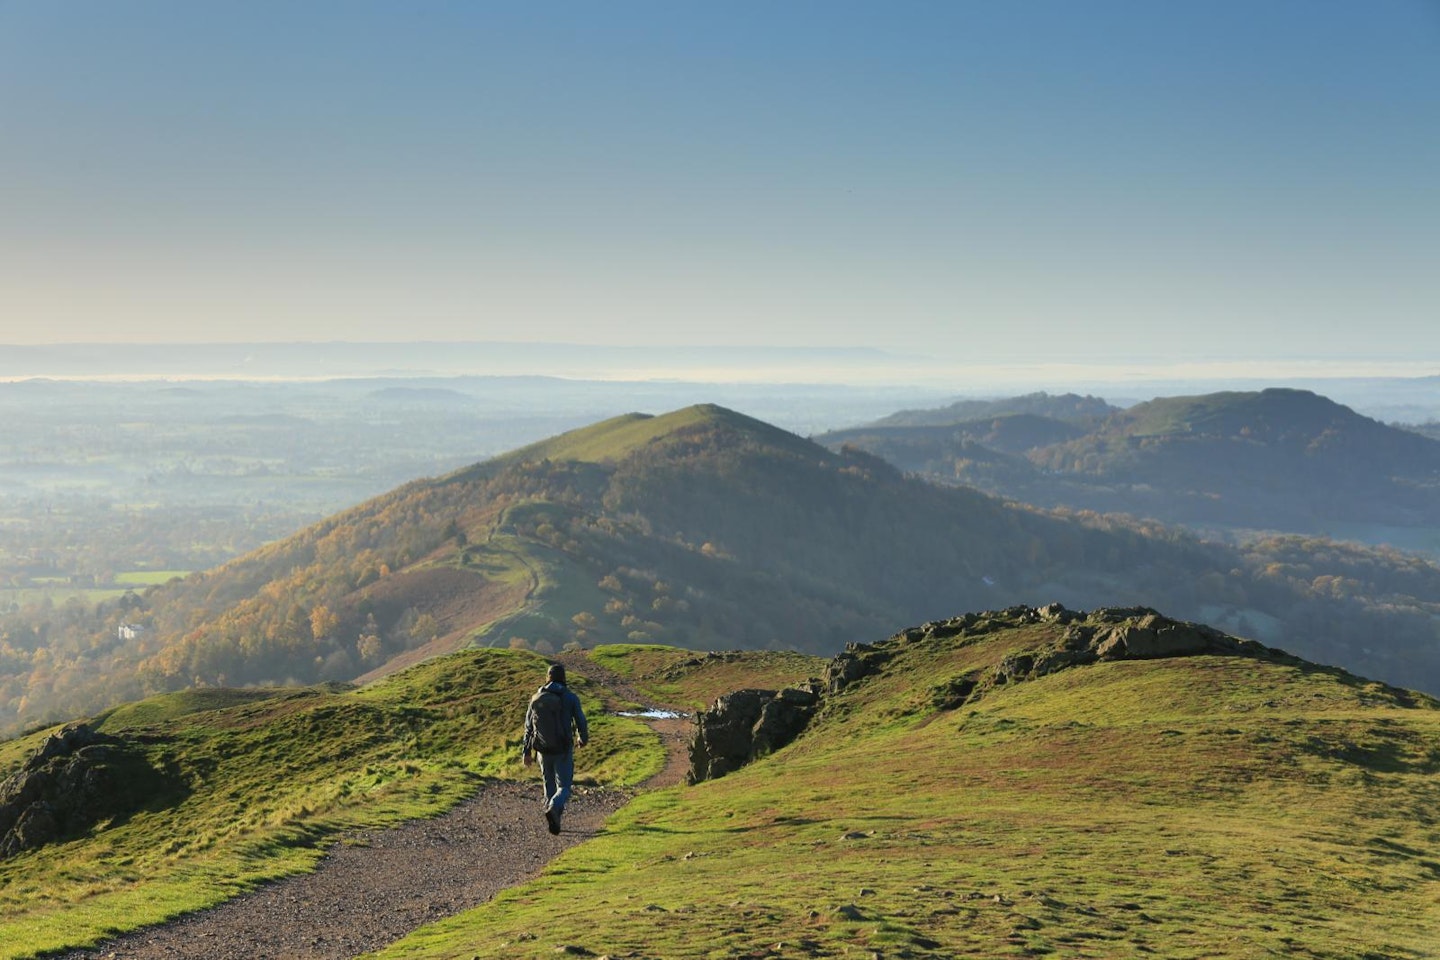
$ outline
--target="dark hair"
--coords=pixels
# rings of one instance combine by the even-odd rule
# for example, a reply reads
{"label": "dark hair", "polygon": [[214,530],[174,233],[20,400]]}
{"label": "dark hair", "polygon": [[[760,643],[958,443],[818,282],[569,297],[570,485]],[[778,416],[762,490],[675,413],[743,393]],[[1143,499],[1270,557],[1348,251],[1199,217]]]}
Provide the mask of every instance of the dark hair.
{"label": "dark hair", "polygon": [[566,683],[566,671],[564,665],[556,663],[549,666],[547,674],[547,679],[554,682]]}

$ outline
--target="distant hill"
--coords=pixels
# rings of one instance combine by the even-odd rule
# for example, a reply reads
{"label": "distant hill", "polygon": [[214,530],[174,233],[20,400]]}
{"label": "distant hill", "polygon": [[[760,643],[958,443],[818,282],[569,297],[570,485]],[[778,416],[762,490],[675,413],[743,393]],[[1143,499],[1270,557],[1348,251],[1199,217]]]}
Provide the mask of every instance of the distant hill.
{"label": "distant hill", "polygon": [[1440,523],[1440,442],[1387,426],[1317,395],[1303,391],[1270,389],[1257,393],[1221,393],[1202,397],[1162,399],[1139,405],[1112,417],[1093,434],[1034,454],[1031,459],[1044,470],[1088,478],[1099,485],[1147,485],[1188,501],[1188,518],[1290,529],[1315,521],[1336,520],[1397,525]]}
{"label": "distant hill", "polygon": [[703,404],[660,416],[625,415],[438,478],[411,483],[217,569],[155,587],[113,616],[143,629],[127,639],[112,634],[40,663],[0,646],[18,722],[88,713],[105,703],[191,686],[367,679],[470,644],[550,651],[611,642],[659,642],[696,649],[774,648],[828,655],[850,642],[886,635],[894,623],[923,622],[956,608],[992,608],[1044,598],[1082,607],[1146,604],[1291,647],[1310,658],[1426,689],[1440,690],[1440,645],[1436,641],[1440,570],[1407,556],[1296,538],[1259,541],[1240,550],[1202,541],[1171,528],[1092,515],[1049,514],[963,488],[945,488],[906,476],[878,458],[853,450],[835,452],[732,410]]}
{"label": "distant hill", "polygon": [[1086,430],[1072,423],[1031,414],[999,414],[991,419],[959,422],[940,426],[872,426],[833,431],[814,437],[815,441],[833,449],[852,446],[880,457],[906,471],[940,475],[948,473],[957,476],[985,465],[1001,470],[1018,471],[1016,479],[1027,479],[1034,475],[1034,467],[1023,456],[1032,450],[1077,439],[1085,435]]}
{"label": "distant hill", "polygon": [[873,427],[947,426],[992,418],[1023,414],[1080,425],[1096,423],[1120,409],[1097,397],[1072,394],[1056,395],[1041,392],[1012,398],[981,400],[960,400],[939,409],[901,411],[876,421]]}
{"label": "distant hill", "polygon": [[1390,542],[1396,528],[1440,528],[1440,442],[1412,431],[1387,426],[1315,394],[1300,390],[1271,389],[1158,399],[1118,412],[1073,436],[1050,439],[1032,429],[1018,442],[998,431],[991,437],[971,428],[945,435],[923,427],[848,431],[819,438],[830,447],[846,442],[880,455],[899,466],[943,482],[969,484],[990,492],[1049,507],[1114,511],[1204,527],[1337,534],[1377,543]]}

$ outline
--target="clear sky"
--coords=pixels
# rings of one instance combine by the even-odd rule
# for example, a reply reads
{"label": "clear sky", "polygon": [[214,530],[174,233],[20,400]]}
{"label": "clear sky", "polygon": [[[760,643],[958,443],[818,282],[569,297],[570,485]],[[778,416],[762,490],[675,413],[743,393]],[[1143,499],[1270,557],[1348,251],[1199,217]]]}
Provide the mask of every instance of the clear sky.
{"label": "clear sky", "polygon": [[0,0],[0,343],[131,341],[459,340],[865,347],[977,362],[1155,357],[1169,360],[1396,359],[1440,365],[1440,0],[1021,0],[681,2],[207,2]]}

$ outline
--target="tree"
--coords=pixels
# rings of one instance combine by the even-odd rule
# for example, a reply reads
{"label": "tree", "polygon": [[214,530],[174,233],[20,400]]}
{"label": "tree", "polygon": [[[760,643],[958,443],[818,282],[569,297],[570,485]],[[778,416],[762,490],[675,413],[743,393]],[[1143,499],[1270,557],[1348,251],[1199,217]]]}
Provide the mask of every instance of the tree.
{"label": "tree", "polygon": [[379,663],[383,650],[383,646],[379,636],[372,633],[359,636],[357,643],[357,652],[364,663],[373,665]]}
{"label": "tree", "polygon": [[422,613],[417,618],[411,630],[411,638],[418,643],[427,643],[439,636],[440,628],[435,618],[430,613]]}
{"label": "tree", "polygon": [[323,604],[318,604],[312,609],[309,617],[312,635],[316,639],[322,639],[330,636],[339,625],[339,617]]}

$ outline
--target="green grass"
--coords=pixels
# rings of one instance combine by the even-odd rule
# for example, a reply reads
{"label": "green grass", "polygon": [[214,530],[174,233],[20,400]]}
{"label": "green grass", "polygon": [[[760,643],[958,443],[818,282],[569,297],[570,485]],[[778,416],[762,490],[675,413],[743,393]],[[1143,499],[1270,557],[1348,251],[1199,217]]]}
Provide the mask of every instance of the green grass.
{"label": "green grass", "polygon": [[563,855],[540,880],[508,891],[486,906],[421,930],[375,956],[387,958],[551,957],[566,946],[601,955],[654,958],[796,956],[1315,957],[1427,957],[1440,952],[1440,709],[1427,698],[1410,707],[1386,688],[1315,667],[1217,657],[1095,664],[992,690],[981,699],[949,712],[933,706],[947,680],[983,670],[1014,651],[1052,642],[1054,627],[1038,626],[971,641],[956,639],[904,645],[882,672],[836,696],[799,742],[719,781],[645,795],[614,816],[598,839]]}
{"label": "green grass", "polygon": [[479,470],[493,470],[496,466],[544,460],[600,463],[616,461],[655,442],[680,442],[675,432],[694,427],[723,426],[752,435],[768,443],[814,455],[815,450],[809,442],[763,422],[727,409],[709,404],[699,404],[657,416],[635,413],[622,415],[533,444],[474,467],[465,468],[451,475],[451,479],[461,479]]}
{"label": "green grass", "polygon": [[158,726],[196,713],[214,710],[222,710],[278,697],[303,695],[301,688],[259,688],[255,689],[205,688],[159,695],[142,701],[123,705],[98,716],[93,725],[102,730],[124,730]]}
{"label": "green grass", "polygon": [[170,579],[182,578],[188,575],[190,571],[178,570],[137,570],[117,574],[113,580],[117,584],[128,586],[147,586],[167,583]]}
{"label": "green grass", "polygon": [[686,710],[703,710],[722,694],[745,688],[775,689],[797,685],[822,673],[825,663],[823,658],[793,652],[747,651],[743,653],[705,653],[652,644],[613,644],[598,646],[589,653],[595,661],[629,680],[655,704]]}
{"label": "green grass", "polygon": [[[273,690],[203,690],[171,694],[119,708],[95,719],[103,733],[138,737],[152,765],[169,773],[174,788],[149,808],[89,836],[0,861],[0,958],[28,957],[42,951],[91,944],[103,937],[220,902],[272,878],[311,869],[327,844],[343,832],[438,814],[473,793],[481,776],[520,776],[519,745],[524,703],[544,669],[543,660],[527,653],[478,649],[436,659],[362,690],[326,687]],[[596,715],[585,765],[586,780],[631,786],[659,769],[664,757],[656,736],[636,720]],[[0,776],[15,769],[38,744],[41,734],[0,745]],[[598,698],[605,693],[577,680],[582,696]]]}

